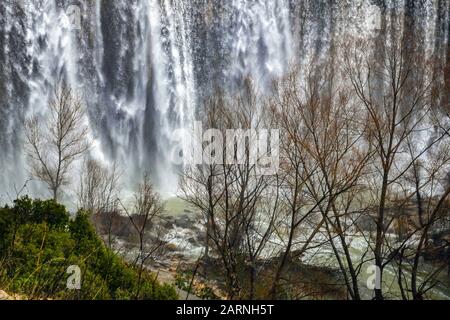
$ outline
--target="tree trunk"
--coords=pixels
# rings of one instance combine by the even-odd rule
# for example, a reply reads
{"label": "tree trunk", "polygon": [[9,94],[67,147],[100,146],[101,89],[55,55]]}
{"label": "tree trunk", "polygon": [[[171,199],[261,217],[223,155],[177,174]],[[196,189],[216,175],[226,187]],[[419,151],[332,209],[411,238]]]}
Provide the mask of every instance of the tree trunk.
{"label": "tree trunk", "polygon": [[382,300],[384,299],[381,286],[382,286],[383,264],[382,249],[384,230],[384,218],[386,202],[387,193],[388,185],[388,170],[384,169],[383,181],[380,199],[377,221],[376,243],[374,252],[375,258],[375,263],[377,268],[376,272],[380,273],[376,280],[380,283],[376,283],[375,294],[375,300]]}
{"label": "tree trunk", "polygon": [[53,191],[53,199],[56,203],[58,200],[58,188],[54,188]]}

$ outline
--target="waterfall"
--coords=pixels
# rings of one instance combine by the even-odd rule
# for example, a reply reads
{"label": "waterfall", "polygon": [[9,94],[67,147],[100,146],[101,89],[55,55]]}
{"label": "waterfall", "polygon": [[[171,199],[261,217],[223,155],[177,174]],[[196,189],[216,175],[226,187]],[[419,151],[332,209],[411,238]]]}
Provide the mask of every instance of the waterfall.
{"label": "waterfall", "polygon": [[[125,184],[131,186],[145,170],[151,174],[160,190],[167,193],[176,191],[177,180],[175,171],[168,159],[174,141],[173,132],[176,128],[191,125],[201,101],[217,87],[237,88],[245,77],[252,77],[260,88],[265,88],[273,77],[280,76],[287,71],[290,64],[308,64],[314,61],[326,59],[339,39],[349,36],[387,39],[394,16],[407,17],[402,28],[417,34],[417,42],[423,45],[424,49],[446,61],[448,53],[449,0],[356,0],[277,0],[127,0],[3,0],[0,4],[0,148],[0,192],[3,198],[26,181],[27,175],[24,153],[23,123],[27,116],[37,113],[45,117],[49,96],[60,81],[65,81],[84,98],[87,107],[89,124],[94,142],[93,156],[107,162],[115,161],[123,168]],[[45,189],[37,185],[32,192],[39,196],[47,196]]]}
{"label": "waterfall", "polygon": [[289,16],[289,9],[288,2],[284,0],[276,1],[265,1],[261,0],[255,1],[233,0],[231,5],[233,15],[229,18],[231,31],[228,35],[227,41],[230,45],[231,49],[230,61],[231,60],[230,68],[226,70],[227,78],[232,79],[238,83],[245,77],[249,76],[253,77],[255,82],[265,84],[274,76],[280,76],[284,73],[287,66],[291,61],[293,52]]}

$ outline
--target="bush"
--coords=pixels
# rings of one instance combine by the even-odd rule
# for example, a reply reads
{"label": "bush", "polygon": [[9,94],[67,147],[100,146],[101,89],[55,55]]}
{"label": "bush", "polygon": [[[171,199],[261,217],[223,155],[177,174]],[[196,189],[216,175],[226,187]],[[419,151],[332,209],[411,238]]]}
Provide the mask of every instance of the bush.
{"label": "bush", "polygon": [[14,207],[12,210],[19,224],[34,223],[45,223],[49,225],[49,227],[56,228],[64,228],[69,222],[69,216],[64,206],[57,203],[53,200],[33,200],[28,197],[24,197],[14,201]]}
{"label": "bush", "polygon": [[[44,299],[48,298],[57,299],[178,299],[173,286],[160,285],[151,273],[145,272],[139,287],[137,270],[127,264],[104,245],[96,233],[87,213],[82,211],[78,212],[75,219],[71,222],[65,207],[53,201],[34,200],[25,197],[14,202],[14,207],[0,209],[0,287],[5,290],[24,295],[33,299]],[[82,271],[82,283],[81,290],[67,290],[67,280],[70,275],[66,273],[67,268],[76,264]]]}

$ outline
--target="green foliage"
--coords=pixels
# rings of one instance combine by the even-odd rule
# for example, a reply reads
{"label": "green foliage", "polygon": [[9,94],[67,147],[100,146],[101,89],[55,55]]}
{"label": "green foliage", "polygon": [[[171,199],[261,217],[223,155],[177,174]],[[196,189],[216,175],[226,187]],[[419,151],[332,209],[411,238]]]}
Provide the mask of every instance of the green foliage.
{"label": "green foliage", "polygon": [[[80,211],[71,222],[65,207],[56,203],[52,200],[48,201],[34,200],[27,197],[14,201],[14,207],[0,209],[0,287],[11,292],[22,294],[33,299],[178,299],[173,287],[159,284],[151,273],[145,271],[140,284],[138,280],[138,271],[127,264],[104,245],[97,235],[86,212]],[[67,267],[77,265],[82,271],[82,283],[81,290],[67,290],[67,280],[70,274],[66,273]]]}
{"label": "green foliage", "polygon": [[33,200],[28,197],[24,197],[14,201],[14,206],[12,210],[16,220],[19,224],[34,223],[46,223],[52,228],[64,228],[69,222],[69,216],[64,206],[57,203],[53,200]]}
{"label": "green foliage", "polygon": [[13,240],[13,232],[11,232],[11,229],[13,225],[14,221],[14,216],[12,212],[12,211],[7,208],[3,208],[5,209],[0,209],[0,253],[5,252],[7,249],[9,245]]}

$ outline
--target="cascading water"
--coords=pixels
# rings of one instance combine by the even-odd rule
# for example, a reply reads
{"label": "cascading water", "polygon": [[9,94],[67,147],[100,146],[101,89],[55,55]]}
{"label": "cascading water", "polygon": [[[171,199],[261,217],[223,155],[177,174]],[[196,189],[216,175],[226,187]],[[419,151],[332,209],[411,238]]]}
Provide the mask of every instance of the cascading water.
{"label": "cascading water", "polygon": [[290,63],[308,64],[329,57],[338,40],[349,36],[387,40],[394,17],[407,17],[398,32],[414,32],[417,36],[416,41],[432,54],[441,58],[443,63],[448,59],[449,25],[449,0],[359,0],[355,1],[295,0],[177,0],[3,0],[0,4],[0,159],[0,193],[4,196],[27,179],[26,166],[23,155],[23,122],[27,115],[34,113],[46,114],[47,101],[53,87],[64,80],[82,95],[86,102],[90,127],[96,146],[93,152],[104,161],[117,161],[126,173],[127,183],[131,183],[144,171],[150,172],[161,190],[174,192],[176,188],[176,177],[168,159],[173,141],[172,132],[176,128],[185,126],[194,120],[196,110],[204,97],[217,87],[239,87],[244,77],[251,77],[263,88],[271,79],[286,72]]}
{"label": "cascading water", "polygon": [[293,51],[289,18],[289,7],[288,2],[284,0],[276,1],[256,1],[234,0],[231,3],[232,14],[229,20],[229,26],[230,30],[227,41],[230,46],[231,52],[230,57],[231,63],[229,68],[225,70],[226,77],[238,83],[245,77],[249,76],[253,77],[256,83],[266,84],[270,77],[282,75],[287,65],[293,57]]}

